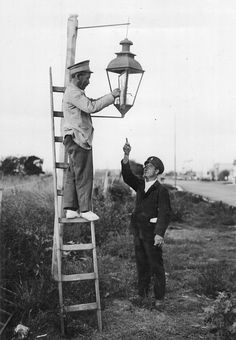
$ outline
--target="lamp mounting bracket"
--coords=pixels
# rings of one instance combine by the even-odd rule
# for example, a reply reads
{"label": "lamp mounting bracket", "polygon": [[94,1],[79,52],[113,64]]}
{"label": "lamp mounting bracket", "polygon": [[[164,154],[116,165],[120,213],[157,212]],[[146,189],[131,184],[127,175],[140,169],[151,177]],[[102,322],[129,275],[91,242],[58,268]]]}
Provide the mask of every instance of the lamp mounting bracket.
{"label": "lamp mounting bracket", "polygon": [[83,29],[96,28],[109,27],[113,26],[117,26],[130,25],[129,21],[128,23],[112,24],[101,25],[89,26],[84,26],[76,27],[76,29]]}

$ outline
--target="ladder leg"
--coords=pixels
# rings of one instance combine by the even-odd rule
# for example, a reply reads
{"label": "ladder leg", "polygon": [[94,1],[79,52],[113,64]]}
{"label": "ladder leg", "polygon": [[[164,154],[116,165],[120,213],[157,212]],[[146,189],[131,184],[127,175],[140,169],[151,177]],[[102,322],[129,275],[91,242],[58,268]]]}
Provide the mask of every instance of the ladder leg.
{"label": "ladder leg", "polygon": [[61,331],[62,335],[65,335],[64,314],[64,307],[63,298],[62,279],[61,281],[62,275],[61,270],[62,266],[61,259],[61,251],[62,237],[63,229],[62,225],[59,224],[58,227],[57,244],[57,255],[58,273],[58,289],[59,295],[60,313],[60,317]]}
{"label": "ladder leg", "polygon": [[64,318],[64,310],[63,303],[62,286],[62,282],[60,281],[58,281],[59,298],[60,308],[60,318],[61,332],[63,336],[65,335],[65,331]]}
{"label": "ladder leg", "polygon": [[102,325],[101,308],[100,295],[99,288],[98,269],[97,261],[96,246],[95,235],[95,231],[94,222],[91,222],[91,235],[93,247],[93,259],[94,271],[96,276],[95,281],[95,290],[97,306],[97,313],[98,327],[99,331],[102,331]]}

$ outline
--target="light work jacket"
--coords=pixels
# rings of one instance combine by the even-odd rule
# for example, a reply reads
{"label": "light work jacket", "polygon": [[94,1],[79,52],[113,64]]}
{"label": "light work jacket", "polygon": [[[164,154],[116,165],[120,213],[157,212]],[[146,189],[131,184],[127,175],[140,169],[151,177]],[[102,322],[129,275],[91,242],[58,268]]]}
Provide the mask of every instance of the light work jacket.
{"label": "light work jacket", "polygon": [[114,102],[114,98],[111,93],[104,96],[95,100],[86,97],[85,92],[74,85],[75,84],[70,83],[67,87],[64,94],[63,101],[63,111],[64,115],[63,132],[63,136],[72,135],[75,143],[85,149],[91,149],[92,146],[93,134],[94,129],[92,124],[92,120],[90,114],[95,113],[100,111]]}

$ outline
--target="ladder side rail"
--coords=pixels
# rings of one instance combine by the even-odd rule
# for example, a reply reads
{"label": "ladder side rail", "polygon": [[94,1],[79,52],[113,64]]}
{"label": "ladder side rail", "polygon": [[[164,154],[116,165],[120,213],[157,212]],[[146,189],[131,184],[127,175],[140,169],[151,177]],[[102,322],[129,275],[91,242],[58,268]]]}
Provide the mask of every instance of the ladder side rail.
{"label": "ladder side rail", "polygon": [[[52,70],[50,66],[50,93],[51,115],[52,143],[53,165],[53,172],[54,194],[54,206],[55,210],[54,221],[54,230],[53,251],[53,255],[52,259],[53,261],[52,266],[55,266],[55,262],[54,258],[56,254],[56,261],[57,275],[59,295],[60,312],[61,324],[62,331],[64,334],[64,322],[63,317],[64,313],[63,302],[62,277],[61,268],[61,254],[60,245],[61,225],[59,224],[58,207],[57,184],[57,177],[56,160],[55,137],[54,111],[53,91],[52,82]],[[56,245],[56,250],[54,249]]]}
{"label": "ladder side rail", "polygon": [[93,255],[93,263],[95,275],[95,291],[97,306],[97,313],[98,327],[99,331],[102,331],[102,326],[101,307],[100,297],[99,286],[98,270],[97,257],[96,248],[95,231],[95,227],[94,222],[91,222],[91,236],[93,247],[93,251],[92,249]]}

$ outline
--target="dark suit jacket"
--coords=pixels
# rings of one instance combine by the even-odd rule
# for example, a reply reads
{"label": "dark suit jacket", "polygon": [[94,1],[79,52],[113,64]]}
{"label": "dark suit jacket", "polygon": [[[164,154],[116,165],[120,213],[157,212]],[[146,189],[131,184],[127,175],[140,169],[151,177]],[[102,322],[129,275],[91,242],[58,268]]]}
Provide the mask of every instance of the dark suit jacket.
{"label": "dark suit jacket", "polygon": [[[122,175],[125,182],[132,188],[136,191],[136,200],[134,212],[133,211],[131,222],[131,228],[136,236],[148,240],[148,239],[153,240],[154,235],[157,234],[163,237],[168,226],[170,220],[171,208],[169,194],[168,190],[162,185],[157,180],[149,189],[145,194],[144,190],[145,186],[145,182],[143,178],[138,177],[132,173],[129,163],[124,164],[122,160]],[[157,223],[150,223],[150,219],[156,217],[157,217]]]}

